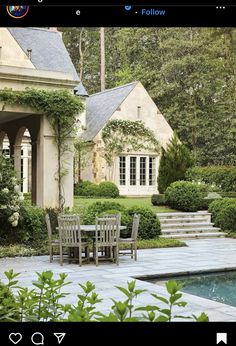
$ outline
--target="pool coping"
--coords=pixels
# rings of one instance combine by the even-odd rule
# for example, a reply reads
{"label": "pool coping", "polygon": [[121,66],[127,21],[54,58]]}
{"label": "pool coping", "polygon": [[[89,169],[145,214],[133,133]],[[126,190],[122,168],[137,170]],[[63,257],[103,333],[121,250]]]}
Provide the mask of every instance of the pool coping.
{"label": "pool coping", "polygon": [[189,276],[201,274],[221,273],[225,272],[236,271],[236,266],[232,267],[228,267],[222,268],[223,267],[211,269],[195,270],[186,271],[174,272],[165,273],[157,274],[150,274],[134,276],[132,277],[135,279],[143,281],[147,281],[153,279],[169,279],[180,276]]}

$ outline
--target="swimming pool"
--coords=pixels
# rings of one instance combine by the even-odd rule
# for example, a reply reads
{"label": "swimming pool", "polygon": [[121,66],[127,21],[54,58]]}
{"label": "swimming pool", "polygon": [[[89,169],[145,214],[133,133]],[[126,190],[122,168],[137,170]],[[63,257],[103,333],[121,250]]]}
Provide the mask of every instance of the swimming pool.
{"label": "swimming pool", "polygon": [[[229,272],[224,272],[207,274],[203,274],[188,276],[183,276],[171,278],[172,281],[173,279],[181,283],[184,287],[180,291],[194,295],[209,299],[227,304],[236,307],[236,271],[231,271]],[[165,280],[161,279],[155,279],[147,280],[150,282],[163,285],[169,278]]]}

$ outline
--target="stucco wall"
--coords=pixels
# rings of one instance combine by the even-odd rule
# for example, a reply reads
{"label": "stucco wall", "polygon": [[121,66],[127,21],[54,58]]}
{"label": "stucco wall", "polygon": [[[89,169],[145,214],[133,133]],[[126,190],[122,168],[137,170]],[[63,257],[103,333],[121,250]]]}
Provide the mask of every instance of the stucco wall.
{"label": "stucco wall", "polygon": [[25,53],[21,48],[13,37],[10,33],[6,28],[0,28],[0,48],[0,61],[0,65],[14,66],[18,67],[31,68],[35,69],[34,65],[33,64]]}

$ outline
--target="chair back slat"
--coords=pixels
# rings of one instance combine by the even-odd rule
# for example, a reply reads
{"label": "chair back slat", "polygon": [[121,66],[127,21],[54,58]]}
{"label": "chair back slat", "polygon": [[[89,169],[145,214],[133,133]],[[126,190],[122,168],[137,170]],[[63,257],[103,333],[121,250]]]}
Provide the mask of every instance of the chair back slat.
{"label": "chair back slat", "polygon": [[134,214],[132,228],[131,238],[135,240],[137,240],[138,234],[139,225],[140,219],[140,215],[136,214]]}
{"label": "chair back slat", "polygon": [[119,213],[117,214],[105,214],[101,217],[104,218],[116,218],[118,223],[120,224],[121,222],[121,214]]}
{"label": "chair back slat", "polygon": [[58,220],[59,231],[60,237],[60,241],[61,241],[63,245],[69,245],[67,246],[77,245],[81,243],[81,242],[80,219],[78,215],[59,215]]}
{"label": "chair back slat", "polygon": [[96,234],[95,239],[96,237],[96,244],[106,246],[110,246],[114,245],[119,238],[120,228],[118,221],[117,223],[117,218],[105,217],[103,218],[96,218]]}
{"label": "chair back slat", "polygon": [[47,214],[45,215],[45,219],[48,235],[49,241],[51,241],[52,237],[52,232],[50,219],[49,214]]}

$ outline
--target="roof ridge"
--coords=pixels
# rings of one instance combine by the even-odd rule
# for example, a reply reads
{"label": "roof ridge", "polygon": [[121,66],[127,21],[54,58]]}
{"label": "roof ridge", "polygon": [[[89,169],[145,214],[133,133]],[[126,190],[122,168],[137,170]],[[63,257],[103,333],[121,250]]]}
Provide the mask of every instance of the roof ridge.
{"label": "roof ridge", "polygon": [[54,33],[58,33],[58,31],[53,31],[49,29],[37,27],[22,27],[25,29],[35,30],[42,31],[50,32]]}
{"label": "roof ridge", "polygon": [[131,82],[124,85],[115,87],[113,88],[107,89],[103,91],[98,92],[91,95],[90,94],[90,98],[94,96],[101,95],[101,94],[113,91],[119,89],[130,86],[133,84],[134,84],[134,85],[138,83],[138,81],[133,81],[135,82]]}

